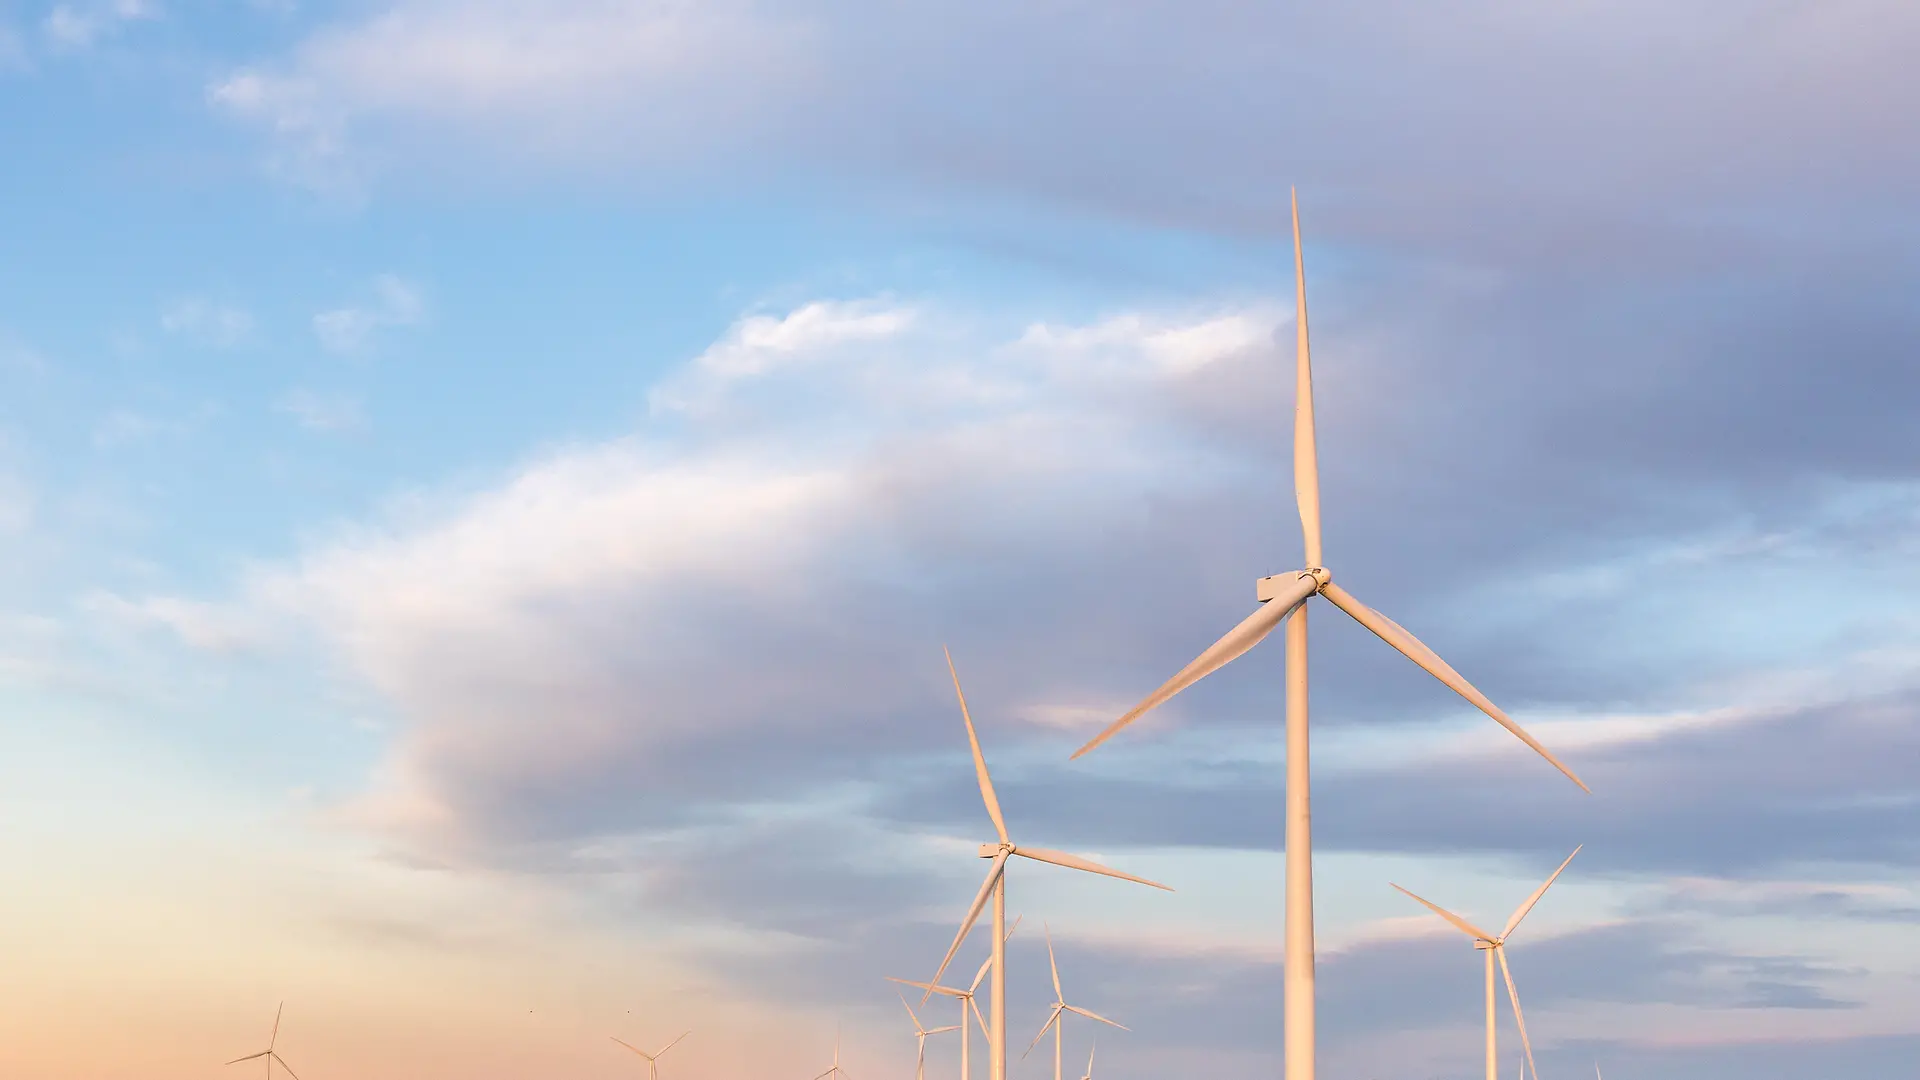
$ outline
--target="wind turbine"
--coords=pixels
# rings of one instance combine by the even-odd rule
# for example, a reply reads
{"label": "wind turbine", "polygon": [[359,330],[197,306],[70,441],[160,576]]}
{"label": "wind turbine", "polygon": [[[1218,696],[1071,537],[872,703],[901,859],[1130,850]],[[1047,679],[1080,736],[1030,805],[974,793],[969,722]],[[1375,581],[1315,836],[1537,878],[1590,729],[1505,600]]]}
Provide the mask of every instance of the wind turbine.
{"label": "wind turbine", "polygon": [[1090,1046],[1089,1058],[1086,1072],[1080,1080],[1092,1080],[1092,1076],[1095,1050],[1097,1050],[1097,1042]]}
{"label": "wind turbine", "polygon": [[284,1001],[278,1005],[268,1048],[260,1052],[230,1061],[224,1064],[230,1065],[257,1059],[265,1059],[268,1080],[272,1080],[272,1069],[275,1062],[294,1080],[298,1080],[297,1075],[278,1054],[275,1048],[277,1041],[277,1032],[284,1006]]}
{"label": "wind turbine", "polygon": [[1315,1053],[1314,949],[1309,776],[1307,637],[1306,600],[1319,594],[1502,725],[1584,789],[1586,784],[1422,642],[1399,625],[1363,603],[1334,582],[1322,559],[1319,490],[1304,275],[1296,194],[1292,204],[1296,273],[1296,384],[1294,462],[1296,498],[1303,531],[1305,568],[1257,580],[1255,597],[1263,605],[1071,757],[1084,755],[1149,711],[1252,648],[1286,620],[1286,800],[1284,982],[1285,1080],[1313,1080]]}
{"label": "wind turbine", "polygon": [[1056,1036],[1054,1051],[1054,1080],[1062,1080],[1062,1050],[1063,1026],[1060,1022],[1063,1012],[1071,1012],[1123,1030],[1129,1030],[1125,1026],[1087,1010],[1065,1002],[1050,936],[1050,928],[1046,932],[1050,965],[1056,997],[1048,1020],[1024,1053],[1024,1058],[1044,1036],[1050,1027]]}
{"label": "wind turbine", "polygon": [[946,658],[963,715],[984,806],[995,827],[999,839],[997,844],[981,844],[978,855],[992,860],[989,870],[955,938],[931,981],[936,984],[971,929],[991,894],[993,902],[993,950],[990,962],[993,973],[989,1032],[990,1080],[1006,1080],[1005,999],[1005,869],[1010,857],[1017,856],[1130,881],[1169,891],[1168,886],[1115,870],[1084,858],[1058,851],[1017,845],[1011,842],[950,653]]}
{"label": "wind turbine", "polygon": [[834,1047],[833,1064],[831,1068],[814,1078],[814,1080],[825,1080],[825,1078],[832,1078],[832,1080],[839,1080],[845,1074],[839,1063],[840,1035],[838,1026],[836,1026],[836,1037]]}
{"label": "wind turbine", "polygon": [[[983,961],[969,987],[964,990],[928,982],[920,982],[890,977],[889,980],[958,999],[962,1009],[961,1040],[961,1080],[970,1080],[970,1028],[966,1027],[969,1009],[984,1035],[990,1037],[986,1024],[975,1002],[975,994],[992,964],[991,953],[988,959]],[[1021,919],[1017,917],[1007,931],[1007,938],[1012,937]]]}
{"label": "wind turbine", "polygon": [[1454,914],[1395,884],[1395,888],[1429,909],[1474,939],[1474,948],[1485,953],[1486,1055],[1486,1080],[1496,1080],[1495,963],[1497,959],[1525,1051],[1527,1065],[1538,1078],[1520,1004],[1505,954],[1506,940],[1582,848],[1577,848],[1513,913],[1499,935],[1490,934]]}
{"label": "wind turbine", "polygon": [[658,1050],[650,1054],[617,1038],[612,1038],[615,1042],[644,1058],[649,1063],[649,1080],[658,1080],[658,1070],[657,1059],[679,1042],[690,1034],[690,1029]]}
{"label": "wind turbine", "polygon": [[913,1024],[917,1039],[916,1080],[924,1080],[925,1043],[928,1036],[958,1030],[965,1034],[964,1017],[962,1025],[952,1025],[931,1029],[925,1029],[911,1007],[902,996],[901,1000]]}

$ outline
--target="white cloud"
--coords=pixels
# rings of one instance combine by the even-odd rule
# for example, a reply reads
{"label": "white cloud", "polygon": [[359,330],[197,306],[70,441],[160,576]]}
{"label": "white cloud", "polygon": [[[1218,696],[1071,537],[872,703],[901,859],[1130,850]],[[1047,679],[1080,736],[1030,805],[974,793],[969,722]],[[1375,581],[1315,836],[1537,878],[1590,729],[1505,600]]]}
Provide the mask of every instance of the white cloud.
{"label": "white cloud", "polygon": [[244,309],[199,298],[189,298],[172,303],[161,313],[160,324],[163,330],[215,348],[230,348],[250,340],[254,327],[253,317]]}
{"label": "white cloud", "polygon": [[[779,90],[805,77],[811,36],[805,24],[757,12],[745,4],[584,0],[539,4],[501,0],[403,0],[362,21],[335,26],[313,35],[285,62],[235,71],[208,88],[210,102],[271,129],[289,153],[282,165],[311,178],[342,156],[355,122],[427,129],[441,136],[513,131],[521,153],[648,155],[662,143],[708,139],[730,119],[781,104]],[[607,139],[605,122],[617,117],[621,137]]]}
{"label": "white cloud", "polygon": [[358,400],[350,397],[322,395],[305,389],[296,388],[285,395],[275,406],[276,410],[293,417],[302,427],[312,431],[337,432],[360,428],[365,422],[364,412]]}
{"label": "white cloud", "polygon": [[[379,522],[343,533],[292,564],[260,569],[244,581],[234,621],[310,627],[403,717],[393,756],[355,813],[436,845],[514,828],[494,819],[502,790],[554,806],[585,795],[616,769],[646,769],[652,750],[753,730],[776,736],[818,723],[866,725],[919,693],[916,664],[932,640],[913,630],[920,577],[964,564],[951,538],[980,532],[979,506],[1010,498],[1043,505],[1022,528],[1048,530],[1070,515],[1119,513],[1142,485],[1192,462],[1152,432],[1150,417],[1171,374],[1160,341],[1213,319],[1142,318],[1134,337],[1109,327],[1097,342],[1062,351],[1020,333],[982,341],[965,324],[885,302],[820,302],[746,318],[661,386],[696,391],[703,410],[675,413],[673,442],[648,434],[548,453],[487,491],[406,502]],[[199,608],[130,601],[141,613],[207,640],[221,640]],[[1060,724],[1077,720],[1041,704],[1025,712]],[[859,704],[843,707],[848,685],[863,687]],[[990,390],[949,400],[952,387]]]}
{"label": "white cloud", "polygon": [[394,275],[382,275],[374,281],[375,298],[371,304],[338,308],[316,314],[312,321],[314,333],[324,348],[337,353],[358,353],[370,347],[377,331],[383,328],[412,326],[424,318],[424,305],[417,287]]}
{"label": "white cloud", "polygon": [[158,18],[161,13],[159,6],[149,0],[106,0],[88,4],[61,3],[54,6],[43,20],[42,29],[54,49],[77,51],[89,48],[105,37],[117,32],[127,23]]}

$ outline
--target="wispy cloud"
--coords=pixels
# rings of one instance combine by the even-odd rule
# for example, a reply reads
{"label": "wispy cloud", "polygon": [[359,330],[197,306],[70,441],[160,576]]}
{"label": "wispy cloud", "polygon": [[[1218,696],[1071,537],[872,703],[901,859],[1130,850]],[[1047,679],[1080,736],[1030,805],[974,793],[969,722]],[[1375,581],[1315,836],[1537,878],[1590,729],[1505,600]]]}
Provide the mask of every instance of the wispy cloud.
{"label": "wispy cloud", "polygon": [[358,399],[343,395],[327,395],[297,387],[283,396],[275,405],[276,410],[290,416],[304,429],[320,432],[339,432],[361,428],[365,423],[364,409]]}
{"label": "wispy cloud", "polygon": [[322,347],[337,353],[361,353],[372,347],[377,332],[384,329],[412,326],[421,322],[425,314],[424,304],[417,286],[397,276],[389,274],[377,277],[373,284],[372,303],[342,307],[318,313],[312,319],[313,330]]}
{"label": "wispy cloud", "polygon": [[168,333],[178,335],[207,346],[218,348],[232,348],[251,340],[255,327],[254,317],[246,309],[201,298],[187,298],[175,302],[164,309],[160,318],[161,328]]}
{"label": "wispy cloud", "polygon": [[52,48],[63,51],[80,51],[91,47],[101,40],[118,32],[131,22],[160,18],[162,13],[159,5],[151,0],[98,0],[92,3],[58,3],[50,10],[42,22],[42,29]]}

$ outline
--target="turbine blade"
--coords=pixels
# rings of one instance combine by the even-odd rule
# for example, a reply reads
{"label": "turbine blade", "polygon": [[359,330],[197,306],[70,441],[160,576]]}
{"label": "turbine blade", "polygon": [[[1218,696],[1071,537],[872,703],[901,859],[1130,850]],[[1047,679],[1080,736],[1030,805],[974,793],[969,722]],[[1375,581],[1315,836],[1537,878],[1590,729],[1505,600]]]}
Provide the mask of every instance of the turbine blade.
{"label": "turbine blade", "polygon": [[1139,883],[1167,891],[1173,891],[1170,886],[1122,872],[1084,858],[1066,853],[1047,849],[1016,847],[1013,853],[1035,860]]}
{"label": "turbine blade", "polygon": [[1437,914],[1462,931],[1472,937],[1490,942],[1497,940],[1494,936],[1450,912],[1395,884],[1389,883],[1397,890],[1408,896]]}
{"label": "turbine blade", "polygon": [[1056,1003],[1047,1021],[1033,1040],[1022,1054],[1023,1060],[1060,1018],[1062,1007]]}
{"label": "turbine blade", "polygon": [[272,1061],[277,1062],[288,1074],[294,1080],[298,1080],[297,1075],[277,1052],[272,1052],[271,1057]]}
{"label": "turbine blade", "polygon": [[959,1030],[960,1025],[950,1025],[928,1030],[922,1034],[929,1035],[944,1033]]}
{"label": "turbine blade", "polygon": [[1065,1009],[1087,1018],[1124,1030],[1131,1030],[1123,1025],[1085,1009],[1071,1005],[1064,1005]]}
{"label": "turbine blade", "polygon": [[269,1051],[277,1044],[277,1032],[278,1026],[281,1020],[284,1007],[284,1001],[277,1006],[275,1019],[270,1040]]}
{"label": "turbine blade", "polygon": [[985,807],[995,827],[1001,843],[1010,843],[1009,837],[997,798],[961,686],[949,652],[943,647],[965,723],[978,781]]}
{"label": "turbine blade", "polygon": [[1524,1016],[1506,957],[1504,944],[1495,947],[1504,981],[1525,1051],[1529,1069],[1538,1080],[1537,1072],[1524,1019]]}
{"label": "turbine blade", "polygon": [[908,1013],[917,1033],[922,1033],[921,1024],[912,1008],[906,1001],[904,996],[900,996],[901,1003]]}
{"label": "turbine blade", "polygon": [[1534,891],[1513,913],[1502,932],[1501,938],[1503,942],[1517,927],[1566,867],[1584,846],[1580,844],[1539,888]]}
{"label": "turbine blade", "polygon": [[1074,760],[1094,749],[1147,712],[1165,702],[1186,688],[1245,653],[1264,638],[1295,608],[1320,587],[1318,580],[1310,576],[1301,576],[1291,588],[1263,604],[1142,701],[1071,755]]}
{"label": "turbine blade", "polygon": [[614,1037],[610,1037],[614,1041],[622,1046],[627,1048],[638,1055],[650,1061],[653,1060],[652,1056],[634,1046]]}
{"label": "turbine blade", "polygon": [[1592,790],[1576,774],[1495,705],[1428,647],[1395,622],[1364,604],[1336,584],[1330,582],[1321,591],[1324,596],[1360,623],[1507,729],[1585,791]]}
{"label": "turbine blade", "polygon": [[1094,1055],[1097,1048],[1097,1041],[1090,1046],[1089,1058],[1086,1075],[1081,1080],[1091,1080],[1093,1071]]}
{"label": "turbine blade", "polygon": [[1305,280],[1297,198],[1297,192],[1292,192],[1292,220],[1296,270],[1296,311],[1297,341],[1294,465],[1296,496],[1303,532],[1306,566],[1322,567],[1319,484],[1312,387]]}
{"label": "turbine blade", "polygon": [[688,1029],[671,1042],[654,1053],[653,1058],[661,1056],[679,1042],[692,1033]]}
{"label": "turbine blade", "polygon": [[[1004,851],[995,856],[988,873],[954,940],[931,981],[937,983],[976,921],[990,894],[993,887],[1004,870],[1007,855]],[[923,1006],[931,995],[931,990],[923,996]]]}
{"label": "turbine blade", "polygon": [[963,998],[968,996],[968,992],[933,983],[921,982],[892,977],[885,977],[890,981],[918,988],[951,997]]}
{"label": "turbine blade", "polygon": [[984,1038],[991,1040],[991,1036],[983,1016],[978,1008],[977,1001],[970,995],[967,1000],[970,1007]]}
{"label": "turbine blade", "polygon": [[268,1056],[272,1051],[263,1051],[258,1053],[230,1061],[225,1063],[227,1065],[235,1064],[257,1059]]}
{"label": "turbine blade", "polygon": [[1050,937],[1050,928],[1043,925],[1043,929],[1045,933],[1053,984],[1056,992],[1056,1002],[1064,1002],[1064,997],[1059,978],[1055,956]]}

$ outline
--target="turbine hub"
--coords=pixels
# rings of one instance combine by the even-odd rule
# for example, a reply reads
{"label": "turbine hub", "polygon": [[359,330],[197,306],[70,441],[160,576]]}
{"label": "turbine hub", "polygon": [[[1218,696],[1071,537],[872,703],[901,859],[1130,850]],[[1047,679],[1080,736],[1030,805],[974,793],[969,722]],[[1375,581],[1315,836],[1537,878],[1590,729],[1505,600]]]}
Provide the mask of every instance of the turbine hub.
{"label": "turbine hub", "polygon": [[996,843],[981,843],[977,852],[980,858],[991,859],[997,857],[1003,853],[1010,854],[1016,850],[1015,845],[1008,843],[1004,844]]}

